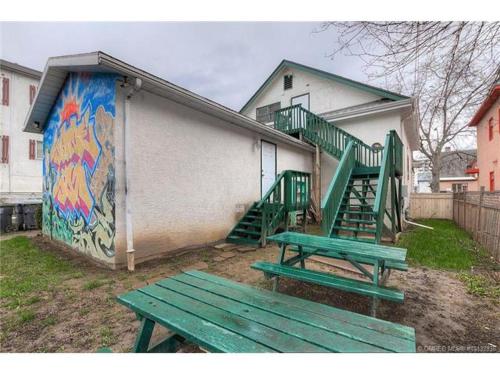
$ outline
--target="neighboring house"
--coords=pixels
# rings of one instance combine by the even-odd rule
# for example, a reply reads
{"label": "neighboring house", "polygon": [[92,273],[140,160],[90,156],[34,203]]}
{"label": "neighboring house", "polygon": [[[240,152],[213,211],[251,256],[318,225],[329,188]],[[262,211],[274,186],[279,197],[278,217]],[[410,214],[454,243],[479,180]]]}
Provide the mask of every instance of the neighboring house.
{"label": "neighboring house", "polygon": [[248,206],[260,198],[281,171],[288,170],[311,172],[314,147],[209,100],[101,52],[85,54],[50,58],[44,72],[36,99],[27,116],[24,129],[31,134],[43,134],[44,146],[43,179],[43,233],[113,268],[123,266],[134,257],[137,263],[180,249],[202,245],[224,239]]}
{"label": "neighboring house", "polygon": [[500,82],[497,82],[489,92],[487,97],[477,111],[468,125],[477,128],[477,164],[475,169],[470,170],[470,173],[479,174],[479,187],[484,187],[486,191],[491,191],[500,190]]}
{"label": "neighboring house", "polygon": [[452,151],[447,147],[441,156],[440,188],[440,192],[453,192],[476,191],[478,190],[478,182],[477,175],[466,173],[475,165],[476,157],[476,150],[462,150]]}
{"label": "neighboring house", "polygon": [[[297,104],[332,123],[360,139],[368,145],[379,146],[384,145],[385,137],[390,130],[396,130],[404,145],[403,185],[403,196],[407,198],[407,194],[413,183],[411,164],[412,160],[412,151],[418,150],[418,128],[415,119],[415,104],[412,98],[345,78],[334,74],[290,61],[283,60],[245,105],[241,108],[240,113],[272,127],[275,111]],[[325,153],[321,154],[321,194],[323,198],[336,168],[337,161]]]}
{"label": "neighboring house", "polygon": [[30,106],[35,99],[37,87],[42,73],[32,69],[0,59],[0,82],[1,88],[0,119],[1,152],[0,175],[0,204],[27,203],[41,203],[42,181],[42,135],[23,133],[23,125]]}
{"label": "neighboring house", "polygon": [[[469,173],[475,170],[476,160],[476,150],[465,150],[451,151],[451,147],[446,147],[441,156],[441,165],[439,189],[440,192],[453,192],[478,191],[478,180],[477,175]],[[430,164],[427,158],[413,161],[414,175],[415,173],[414,191],[418,193],[431,193],[430,184],[432,180],[432,174]]]}

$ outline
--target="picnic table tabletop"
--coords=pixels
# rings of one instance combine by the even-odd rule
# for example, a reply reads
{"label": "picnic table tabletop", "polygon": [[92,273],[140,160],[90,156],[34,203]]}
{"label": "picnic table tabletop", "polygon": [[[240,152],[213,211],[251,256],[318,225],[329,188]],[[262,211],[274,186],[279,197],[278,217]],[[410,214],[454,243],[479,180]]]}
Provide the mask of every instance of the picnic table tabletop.
{"label": "picnic table tabletop", "polygon": [[267,237],[267,240],[277,242],[278,244],[293,245],[317,249],[320,256],[322,251],[333,252],[362,258],[367,259],[400,262],[404,262],[406,258],[407,249],[387,246],[369,243],[365,243],[349,240],[319,236],[295,232],[284,232]]}
{"label": "picnic table tabletop", "polygon": [[119,296],[117,301],[133,310],[146,323],[152,323],[145,334],[143,329],[136,341],[136,351],[148,351],[149,341],[154,324],[160,324],[188,341],[214,352],[415,352],[415,332],[413,328],[350,312],[313,302],[257,288],[198,271],[188,271]]}

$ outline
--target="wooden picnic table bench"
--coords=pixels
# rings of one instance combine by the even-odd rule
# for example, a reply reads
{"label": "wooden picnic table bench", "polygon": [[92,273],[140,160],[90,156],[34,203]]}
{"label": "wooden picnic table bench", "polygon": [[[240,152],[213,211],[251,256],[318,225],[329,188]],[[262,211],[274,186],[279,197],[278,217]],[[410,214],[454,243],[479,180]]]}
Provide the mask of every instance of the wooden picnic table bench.
{"label": "wooden picnic table bench", "polygon": [[[275,281],[273,290],[277,290],[279,277],[282,276],[365,295],[373,297],[372,314],[375,315],[378,298],[399,302],[404,301],[404,292],[383,286],[390,274],[391,269],[407,270],[406,257],[406,249],[392,247],[349,240],[312,235],[294,232],[285,232],[267,237],[268,241],[276,242],[282,247],[277,263],[261,262],[254,263],[251,267],[262,271],[268,277],[273,277]],[[318,271],[305,269],[305,260],[311,256],[320,256],[345,260],[349,262],[360,271],[367,278],[369,282]],[[287,249],[298,254],[289,258],[285,257]],[[366,270],[365,264],[373,265],[373,271]],[[300,268],[293,266],[300,263]]]}
{"label": "wooden picnic table bench", "polygon": [[[134,352],[174,352],[185,339],[211,352],[415,352],[415,332],[413,328],[350,312],[278,293],[256,288],[198,271],[188,271],[122,295],[118,296],[118,301],[135,312],[141,322],[134,348]],[[156,323],[172,332],[170,336],[150,348],[151,336]]]}

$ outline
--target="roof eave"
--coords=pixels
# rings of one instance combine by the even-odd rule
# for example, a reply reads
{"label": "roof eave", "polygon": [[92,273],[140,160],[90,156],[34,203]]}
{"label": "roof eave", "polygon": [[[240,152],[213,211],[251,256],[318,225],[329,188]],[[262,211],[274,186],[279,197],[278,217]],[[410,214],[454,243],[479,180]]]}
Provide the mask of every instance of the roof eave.
{"label": "roof eave", "polygon": [[[91,69],[101,71],[114,72],[132,78],[140,78],[143,82],[143,88],[148,91],[153,90],[157,95],[159,91],[166,97],[181,104],[187,105],[200,111],[223,119],[237,126],[308,151],[314,151],[313,147],[299,140],[274,129],[270,128],[232,110],[208,99],[175,85],[102,52],[95,52],[86,54],[51,58],[46,65],[38,92],[26,118],[24,131],[37,133],[41,133],[50,111],[46,105],[43,109],[45,112],[43,116],[36,117],[39,98],[48,95],[47,102],[51,102],[51,107],[58,96],[68,71]],[[45,90],[46,80],[55,71],[59,84],[57,91],[53,85],[51,90]],[[35,121],[41,124],[40,128],[33,127]]]}
{"label": "roof eave", "polygon": [[470,127],[477,126],[482,119],[486,113],[490,108],[496,101],[500,95],[500,84],[495,84],[495,86],[491,89],[486,98],[475,113],[468,125]]}

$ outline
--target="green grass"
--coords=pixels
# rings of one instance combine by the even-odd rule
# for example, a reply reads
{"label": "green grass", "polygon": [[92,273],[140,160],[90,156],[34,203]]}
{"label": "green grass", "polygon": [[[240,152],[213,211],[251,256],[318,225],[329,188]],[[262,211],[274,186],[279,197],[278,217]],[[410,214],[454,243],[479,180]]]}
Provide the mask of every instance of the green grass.
{"label": "green grass", "polygon": [[500,299],[500,286],[492,280],[492,279],[482,275],[476,275],[465,272],[461,272],[458,277],[461,281],[465,283],[468,293],[481,297],[487,297],[497,301]]}
{"label": "green grass", "polygon": [[112,330],[108,327],[102,327],[100,331],[100,345],[105,347],[110,346],[116,343],[118,338],[114,335]]}
{"label": "green grass", "polygon": [[27,310],[20,310],[18,314],[19,322],[23,324],[23,323],[27,323],[32,321],[34,320],[36,315],[35,315],[34,311],[30,309],[25,309]]}
{"label": "green grass", "polygon": [[9,240],[1,241],[0,246],[0,299],[3,304],[12,309],[22,306],[34,304],[40,301],[39,293],[49,290],[53,287],[59,285],[62,281],[75,275],[77,271],[70,263],[62,259],[51,253],[42,251],[35,247],[27,237],[21,236]]}
{"label": "green grass", "polygon": [[99,288],[104,285],[108,283],[108,281],[104,280],[92,280],[87,282],[83,285],[83,289],[86,290],[93,290]]}
{"label": "green grass", "polygon": [[481,262],[486,256],[484,249],[473,240],[468,233],[456,226],[454,222],[447,220],[429,219],[425,220],[420,220],[419,223],[433,227],[433,230],[417,227],[413,227],[402,235],[396,246],[408,248],[407,258],[409,263],[413,265],[425,266],[431,268],[458,271],[468,270],[473,266]]}

